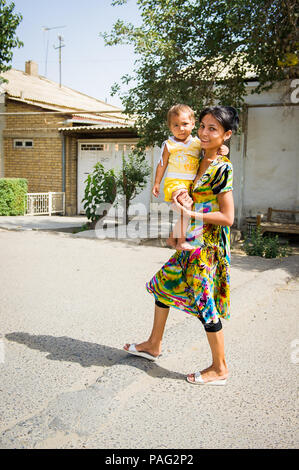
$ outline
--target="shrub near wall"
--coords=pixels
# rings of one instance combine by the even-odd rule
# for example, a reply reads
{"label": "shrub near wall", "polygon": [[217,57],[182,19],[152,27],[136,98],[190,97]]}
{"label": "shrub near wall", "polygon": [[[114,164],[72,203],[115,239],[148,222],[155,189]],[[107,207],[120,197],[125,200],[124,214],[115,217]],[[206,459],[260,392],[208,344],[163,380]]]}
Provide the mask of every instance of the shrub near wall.
{"label": "shrub near wall", "polygon": [[20,178],[0,178],[0,216],[5,216],[24,215],[25,210],[26,196],[28,189],[28,183],[26,179]]}

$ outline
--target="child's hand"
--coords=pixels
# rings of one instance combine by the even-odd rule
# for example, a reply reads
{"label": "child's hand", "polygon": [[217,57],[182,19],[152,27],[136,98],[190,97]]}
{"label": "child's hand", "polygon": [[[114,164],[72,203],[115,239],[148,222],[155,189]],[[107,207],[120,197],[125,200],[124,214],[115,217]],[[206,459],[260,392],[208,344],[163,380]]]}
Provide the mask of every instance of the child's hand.
{"label": "child's hand", "polygon": [[224,156],[228,154],[229,152],[229,148],[225,145],[221,145],[221,146],[218,150],[218,152],[219,154]]}
{"label": "child's hand", "polygon": [[155,183],[152,190],[152,194],[157,198],[159,196],[160,192],[160,184],[156,183]]}
{"label": "child's hand", "polygon": [[[176,196],[174,196],[172,200],[172,208],[177,212],[182,213],[188,216],[191,216],[191,210],[190,212],[191,207],[187,208],[183,203],[183,201],[181,202],[178,201],[178,198],[180,195]],[[187,192],[186,194],[188,194]]]}

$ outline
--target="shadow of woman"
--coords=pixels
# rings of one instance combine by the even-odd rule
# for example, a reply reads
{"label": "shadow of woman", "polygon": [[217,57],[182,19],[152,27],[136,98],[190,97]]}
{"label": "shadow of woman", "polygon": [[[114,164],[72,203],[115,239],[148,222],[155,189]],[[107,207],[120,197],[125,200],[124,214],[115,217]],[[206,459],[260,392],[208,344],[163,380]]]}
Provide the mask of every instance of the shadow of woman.
{"label": "shadow of woman", "polygon": [[168,378],[178,380],[185,380],[185,375],[177,372],[170,371],[160,366],[155,362],[129,355],[124,350],[100,344],[83,341],[65,336],[58,337],[47,335],[34,335],[23,332],[13,332],[5,335],[5,338],[10,341],[25,345],[29,348],[39,350],[39,351],[49,353],[45,358],[53,360],[78,363],[83,367],[99,366],[104,367],[111,367],[117,364],[129,365],[145,372],[149,375],[156,378]]}

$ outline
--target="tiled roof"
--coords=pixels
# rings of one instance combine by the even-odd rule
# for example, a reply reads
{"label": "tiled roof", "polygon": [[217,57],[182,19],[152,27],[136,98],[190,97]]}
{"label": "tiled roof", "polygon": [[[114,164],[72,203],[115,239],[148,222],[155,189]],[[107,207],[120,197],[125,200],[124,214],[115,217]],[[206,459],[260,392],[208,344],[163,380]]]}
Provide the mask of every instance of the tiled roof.
{"label": "tiled roof", "polygon": [[[0,76],[9,81],[0,85],[0,91],[5,92],[10,99],[15,99],[26,103],[55,111],[63,111],[70,112],[74,114],[79,111],[86,111],[86,117],[96,120],[102,118],[106,121],[116,123],[123,123],[126,118],[121,112],[121,109],[117,107],[64,86],[59,87],[59,84],[48,79],[42,76],[34,76],[18,70],[11,69]],[[93,113],[96,111],[105,111],[104,115]],[[106,111],[112,111],[111,115]],[[87,112],[92,110],[93,114]]]}
{"label": "tiled roof", "polygon": [[135,133],[136,132],[133,127],[125,124],[117,124],[109,123],[111,124],[97,125],[82,126],[68,127],[64,127],[57,129],[60,131],[71,133],[90,131],[103,130],[109,130],[109,131],[113,130],[117,131],[121,129],[126,129]]}

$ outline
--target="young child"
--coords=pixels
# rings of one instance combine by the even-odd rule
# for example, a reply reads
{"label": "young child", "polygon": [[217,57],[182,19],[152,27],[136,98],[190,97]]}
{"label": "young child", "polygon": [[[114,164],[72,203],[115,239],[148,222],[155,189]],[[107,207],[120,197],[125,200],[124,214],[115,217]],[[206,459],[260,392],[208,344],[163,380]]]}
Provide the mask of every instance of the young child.
{"label": "young child", "polygon": [[[184,195],[189,192],[189,189],[197,173],[199,165],[199,159],[201,148],[201,143],[198,137],[193,137],[191,134],[195,124],[195,117],[194,112],[189,106],[182,104],[177,104],[170,108],[167,115],[167,123],[169,128],[173,135],[166,140],[162,145],[161,158],[156,170],[155,181],[152,192],[155,197],[158,197],[160,192],[160,184],[167,168],[168,170],[164,183],[164,191],[165,201],[170,202],[176,199],[183,205],[190,210],[192,203],[184,204]],[[186,232],[189,222],[181,215],[167,241],[169,245],[178,250],[191,250],[195,248],[186,241]],[[228,154],[228,148],[223,145],[220,149],[223,155]]]}

